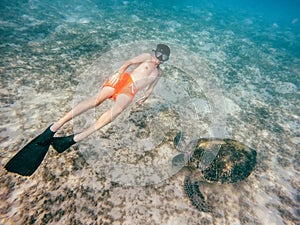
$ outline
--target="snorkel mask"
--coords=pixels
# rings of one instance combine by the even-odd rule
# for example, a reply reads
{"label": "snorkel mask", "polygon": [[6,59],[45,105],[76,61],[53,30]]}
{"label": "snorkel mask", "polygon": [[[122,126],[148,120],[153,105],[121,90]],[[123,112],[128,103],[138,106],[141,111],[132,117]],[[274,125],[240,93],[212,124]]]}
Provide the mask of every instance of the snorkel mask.
{"label": "snorkel mask", "polygon": [[169,58],[170,52],[170,48],[166,45],[162,44],[158,44],[156,50],[152,50],[155,52],[155,57],[162,62],[164,62],[168,60]]}

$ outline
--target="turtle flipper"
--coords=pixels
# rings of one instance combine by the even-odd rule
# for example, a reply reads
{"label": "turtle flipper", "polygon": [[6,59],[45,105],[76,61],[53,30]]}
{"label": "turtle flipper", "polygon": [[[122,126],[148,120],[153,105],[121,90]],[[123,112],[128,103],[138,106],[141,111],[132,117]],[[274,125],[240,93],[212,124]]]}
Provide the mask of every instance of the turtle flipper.
{"label": "turtle flipper", "polygon": [[212,208],[206,203],[203,195],[200,190],[198,182],[192,182],[190,175],[185,178],[184,185],[184,187],[185,191],[189,198],[193,206],[196,207],[199,211],[208,212],[212,212]]}
{"label": "turtle flipper", "polygon": [[172,166],[175,167],[180,167],[180,168],[186,165],[188,161],[188,154],[186,153],[181,153],[177,155],[172,159]]}
{"label": "turtle flipper", "polygon": [[183,139],[183,132],[179,131],[181,132],[178,132],[173,141],[173,142],[175,149],[178,149],[180,144],[181,141],[182,143]]}

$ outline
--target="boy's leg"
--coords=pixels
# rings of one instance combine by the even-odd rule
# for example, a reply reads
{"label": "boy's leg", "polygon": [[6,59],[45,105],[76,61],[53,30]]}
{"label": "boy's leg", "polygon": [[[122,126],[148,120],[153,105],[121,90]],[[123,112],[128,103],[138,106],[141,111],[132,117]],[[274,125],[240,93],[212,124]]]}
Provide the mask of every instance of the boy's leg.
{"label": "boy's leg", "polygon": [[74,134],[69,136],[64,137],[54,138],[51,144],[57,152],[61,153],[77,142],[81,141],[82,140],[97,130],[103,127],[109,123],[117,117],[124,109],[128,107],[132,100],[130,97],[124,94],[119,94],[116,100],[116,101],[112,107],[100,117],[96,123],[80,133],[75,135]]}
{"label": "boy's leg", "polygon": [[51,131],[55,132],[67,122],[69,121],[76,116],[92,108],[97,106],[103,102],[105,100],[111,96],[114,92],[114,88],[110,87],[105,87],[101,89],[101,91],[94,96],[91,97],[81,102],[70,111],[63,117],[59,120],[56,122],[50,127]]}
{"label": "boy's leg", "polygon": [[111,122],[122,112],[127,108],[132,101],[132,99],[128,96],[124,94],[121,94],[117,96],[116,101],[112,107],[100,117],[96,123],[84,131],[74,136],[74,141],[77,142],[78,142],[82,140],[91,134],[100,129]]}

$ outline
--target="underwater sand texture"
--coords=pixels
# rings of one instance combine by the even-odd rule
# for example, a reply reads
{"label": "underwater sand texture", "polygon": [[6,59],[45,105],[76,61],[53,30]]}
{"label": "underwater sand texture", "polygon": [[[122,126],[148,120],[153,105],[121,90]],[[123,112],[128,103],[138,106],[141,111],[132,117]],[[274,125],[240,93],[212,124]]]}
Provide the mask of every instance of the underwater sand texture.
{"label": "underwater sand texture", "polygon": [[[263,17],[248,15],[244,11],[220,10],[212,3],[204,3],[199,7],[192,5],[175,5],[161,9],[163,2],[120,1],[78,1],[57,2],[29,1],[16,5],[11,1],[1,1],[0,100],[0,224],[131,224],[187,225],[206,224],[279,224],[290,225],[299,224],[300,157],[299,80],[300,75],[299,34],[295,30],[299,24],[295,19],[286,24],[264,21]],[[142,48],[148,48],[154,40],[166,42],[180,49],[184,54],[173,53],[169,63],[164,66],[169,78],[161,80],[154,93],[141,108],[131,107],[114,123],[93,135],[85,142],[60,155],[51,148],[41,166],[31,178],[24,178],[7,172],[2,168],[12,156],[24,145],[67,111],[88,93],[94,94],[103,81],[121,62],[130,53],[122,51],[112,63],[103,60],[103,56],[136,41],[143,41],[149,43]],[[182,187],[187,171],[172,171],[168,159],[178,153],[172,146],[172,139],[180,129],[192,132],[195,128],[196,132],[189,135],[200,137],[214,134],[237,140],[257,150],[257,164],[253,173],[244,181],[234,184],[211,184],[201,183],[200,187],[208,202],[214,209],[212,214],[200,212],[191,205]],[[210,100],[215,92],[206,92],[200,84],[210,79],[215,80],[215,85],[221,90],[225,114],[221,113],[216,115],[226,117],[226,130],[211,129],[216,109]],[[69,134],[89,124],[110,106],[109,101],[95,111],[91,111],[66,126],[57,135]],[[118,162],[131,166],[137,164],[141,169],[145,165],[156,165],[155,172],[138,174],[139,169],[127,184],[119,172]],[[201,59],[200,66],[209,72],[212,77],[200,73],[195,79],[186,64],[174,65],[182,56],[187,63],[191,55]],[[198,120],[191,120],[191,115],[183,112],[193,112]],[[101,62],[102,67],[97,74],[94,69]],[[181,92],[177,92],[173,84],[179,84]],[[189,65],[198,72],[196,65]],[[87,72],[92,72],[86,80]]]}

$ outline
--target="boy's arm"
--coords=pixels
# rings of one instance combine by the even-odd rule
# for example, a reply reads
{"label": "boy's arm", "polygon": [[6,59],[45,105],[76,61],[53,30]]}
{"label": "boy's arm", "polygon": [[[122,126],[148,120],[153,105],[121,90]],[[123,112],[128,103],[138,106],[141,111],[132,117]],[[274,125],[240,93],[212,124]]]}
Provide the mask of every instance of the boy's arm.
{"label": "boy's arm", "polygon": [[137,56],[131,59],[124,62],[124,64],[120,67],[119,71],[110,78],[110,82],[113,86],[114,85],[119,81],[120,75],[124,73],[130,66],[135,64],[144,62],[148,60],[151,60],[152,58],[151,54],[147,53],[143,53],[143,54]]}
{"label": "boy's arm", "polygon": [[123,74],[128,68],[130,66],[134,64],[140,63],[144,62],[148,60],[151,60],[152,58],[151,54],[147,53],[143,53],[143,54],[137,56],[131,59],[124,62],[124,64],[120,67],[119,72],[121,74]]}

